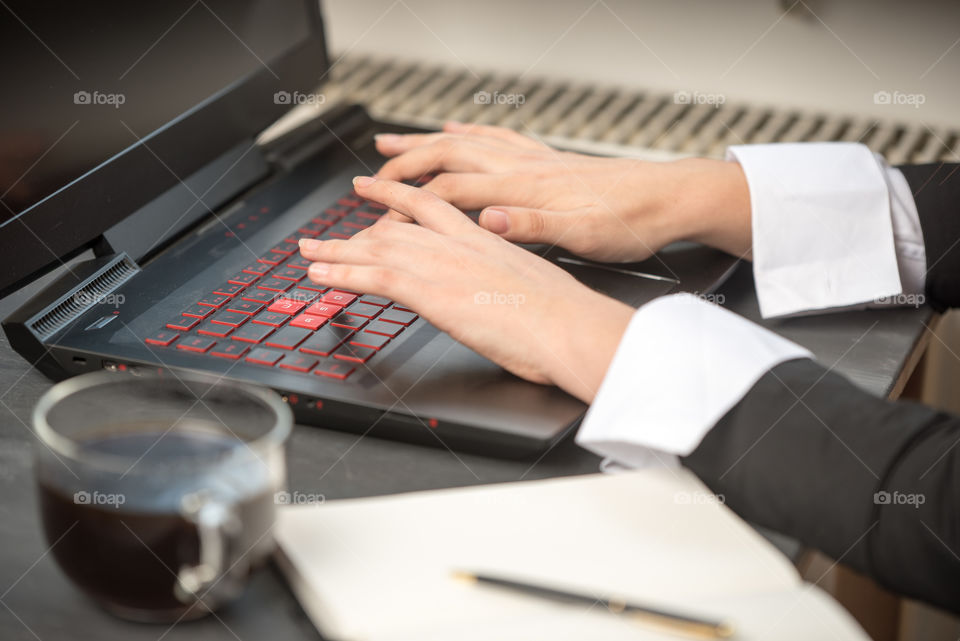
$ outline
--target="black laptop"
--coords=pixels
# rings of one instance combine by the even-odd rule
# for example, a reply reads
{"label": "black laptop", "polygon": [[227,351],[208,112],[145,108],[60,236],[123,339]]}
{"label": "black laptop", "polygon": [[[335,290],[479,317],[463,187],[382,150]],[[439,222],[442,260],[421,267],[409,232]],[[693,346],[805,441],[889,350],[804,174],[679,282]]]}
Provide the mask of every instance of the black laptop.
{"label": "black laptop", "polygon": [[[374,133],[399,129],[376,122],[358,105],[327,105],[321,116],[263,145],[255,142],[259,133],[298,104],[324,101],[323,89],[330,67],[318,2],[297,0],[191,0],[156,3],[10,2],[2,26],[4,100],[0,106],[0,295],[7,296],[53,270],[52,282],[2,323],[12,347],[52,379],[103,369],[125,376],[195,370],[272,387],[284,395],[299,423],[508,457],[534,456],[558,441],[580,421],[586,406],[557,389],[525,382],[449,338],[409,309],[382,298],[314,285],[305,276],[308,263],[297,254],[297,238],[345,238],[374,223],[386,208],[357,197],[350,188],[353,175],[373,173],[383,161],[372,146]],[[597,265],[548,247],[531,247],[596,289],[635,305],[677,290],[709,293],[732,270],[735,260],[703,247],[679,244],[640,264]]]}

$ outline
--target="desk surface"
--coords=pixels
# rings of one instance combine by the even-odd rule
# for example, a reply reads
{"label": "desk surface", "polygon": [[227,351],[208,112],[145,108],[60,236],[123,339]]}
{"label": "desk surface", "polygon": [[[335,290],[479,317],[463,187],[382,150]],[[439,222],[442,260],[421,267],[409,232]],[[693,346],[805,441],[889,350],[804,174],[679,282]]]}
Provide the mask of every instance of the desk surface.
{"label": "desk surface", "polygon": [[[31,469],[33,437],[29,423],[33,403],[52,384],[11,350],[5,338],[0,338],[0,537],[0,637],[6,641],[93,638],[103,641],[172,641],[201,638],[207,641],[318,639],[316,633],[274,568],[258,574],[241,600],[210,618],[173,627],[140,625],[121,622],[102,612],[69,584],[46,551],[40,526]],[[288,455],[290,490],[324,494],[329,500],[419,490],[597,472],[598,458],[576,447],[571,441],[561,443],[538,461],[522,462],[498,460],[307,427],[295,429]],[[871,392],[880,395],[896,395],[925,345],[926,328],[934,316],[927,308],[852,313],[793,319],[764,324],[811,349],[821,362],[846,375]],[[720,291],[728,308],[756,321],[758,313],[749,266],[742,265]],[[11,313],[14,300],[0,302],[0,316]],[[796,544],[775,540],[786,552],[796,551]]]}

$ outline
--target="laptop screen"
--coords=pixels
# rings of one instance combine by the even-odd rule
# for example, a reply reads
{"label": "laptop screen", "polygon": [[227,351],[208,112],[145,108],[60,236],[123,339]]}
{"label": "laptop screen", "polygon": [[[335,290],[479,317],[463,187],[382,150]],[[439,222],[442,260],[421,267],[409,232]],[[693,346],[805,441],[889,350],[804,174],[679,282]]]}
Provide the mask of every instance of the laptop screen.
{"label": "laptop screen", "polygon": [[[294,90],[303,86],[303,64],[292,68],[289,61],[308,41],[321,42],[317,4],[299,0],[166,0],[162,2],[8,0],[0,5],[0,76],[5,84],[0,116],[0,239],[9,240],[31,219],[26,214],[57,193],[87,179],[94,170],[119,162],[122,155],[138,147],[147,147],[155,166],[139,168],[149,178],[158,178],[155,188],[167,187],[242,138],[239,134],[254,135],[290,106],[250,104],[246,112],[235,98],[229,113],[208,122],[209,147],[190,140],[190,157],[178,158],[173,138],[161,134],[175,129],[183,121],[259,78],[261,102],[270,98],[269,88]],[[59,223],[74,223],[77,216],[94,218],[112,199],[102,191],[86,208],[60,207]],[[314,47],[311,76],[316,83],[326,64]],[[165,180],[159,180],[157,163],[171,170]],[[43,237],[46,229],[34,223],[31,234]],[[105,224],[116,221],[124,212],[117,212]],[[229,136],[217,129],[231,125]],[[121,186],[128,191],[141,182]]]}

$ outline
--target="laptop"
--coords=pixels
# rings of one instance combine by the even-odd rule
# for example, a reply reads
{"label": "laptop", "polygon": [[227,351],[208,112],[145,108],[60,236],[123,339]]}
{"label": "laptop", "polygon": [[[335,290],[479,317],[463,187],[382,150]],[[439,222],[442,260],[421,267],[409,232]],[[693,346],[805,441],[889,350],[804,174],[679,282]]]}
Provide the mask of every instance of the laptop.
{"label": "laptop", "polygon": [[[30,363],[54,380],[105,368],[119,376],[196,371],[270,387],[282,394],[300,424],[511,458],[536,456],[564,438],[581,420],[586,405],[555,388],[523,381],[437,330],[412,310],[380,297],[320,287],[305,278],[308,263],[297,254],[297,238],[346,238],[376,221],[386,208],[356,197],[349,182],[354,175],[373,173],[383,161],[373,146],[374,133],[407,130],[375,121],[358,104],[327,105],[320,116],[265,144],[256,144],[258,134],[298,105],[321,101],[330,66],[318,2],[298,0],[207,0],[200,2],[61,4],[57,10],[24,1],[8,5],[15,17],[0,27],[9,92],[0,109],[5,150],[0,151],[0,297],[18,292],[43,275],[51,282],[2,322],[11,346]],[[672,246],[643,263],[604,265],[581,260],[554,247],[528,247],[565,268],[588,285],[635,306],[680,289],[708,294],[731,272],[736,260],[719,252],[689,244]]]}

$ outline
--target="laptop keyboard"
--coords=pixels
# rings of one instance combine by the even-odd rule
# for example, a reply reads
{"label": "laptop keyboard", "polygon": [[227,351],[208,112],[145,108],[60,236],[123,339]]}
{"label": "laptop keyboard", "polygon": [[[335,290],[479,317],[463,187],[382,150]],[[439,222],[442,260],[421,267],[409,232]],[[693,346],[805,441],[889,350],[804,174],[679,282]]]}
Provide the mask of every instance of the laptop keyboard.
{"label": "laptop keyboard", "polygon": [[259,258],[228,278],[225,282],[187,307],[144,341],[152,347],[162,347],[220,358],[244,361],[255,365],[317,375],[336,380],[346,380],[358,367],[374,358],[418,318],[414,312],[385,298],[315,285],[306,276],[310,262],[299,255],[298,238],[346,238],[375,223],[387,210],[385,206],[361,199],[352,191],[317,216],[298,228]]}

